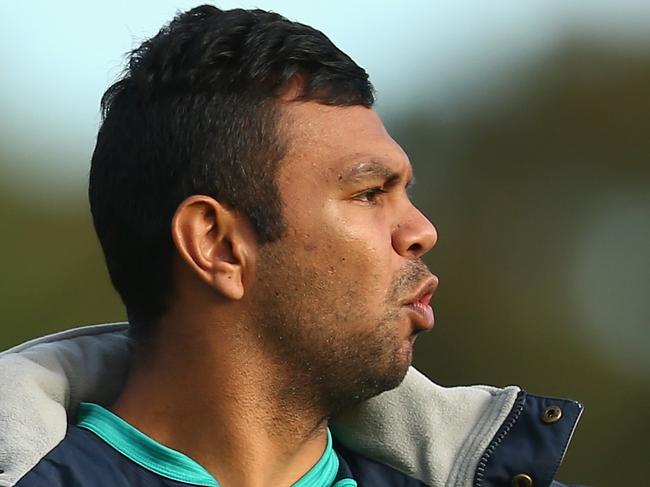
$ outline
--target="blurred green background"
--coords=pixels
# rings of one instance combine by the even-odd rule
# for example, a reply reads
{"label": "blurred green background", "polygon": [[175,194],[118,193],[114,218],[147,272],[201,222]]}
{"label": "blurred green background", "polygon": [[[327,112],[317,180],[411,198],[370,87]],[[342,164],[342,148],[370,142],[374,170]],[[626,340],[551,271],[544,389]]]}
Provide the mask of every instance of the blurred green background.
{"label": "blurred green background", "polygon": [[[262,1],[255,3],[320,28],[370,72],[379,94],[378,108],[391,132],[411,156],[417,178],[413,198],[438,227],[439,243],[426,260],[442,281],[434,302],[437,319],[435,331],[419,340],[415,364],[435,381],[448,386],[476,383],[517,384],[532,392],[579,399],[586,409],[558,479],[596,486],[643,485],[650,433],[650,298],[650,3],[605,1],[449,2],[333,2],[317,5],[294,1]],[[119,72],[123,53],[154,32],[178,10],[196,3],[159,1],[99,3],[3,2],[0,13],[0,218],[3,271],[0,280],[0,349],[42,334],[87,323],[123,320],[125,315],[108,279],[89,216],[85,194],[89,160],[99,119],[98,98]],[[220,2],[228,9],[236,2]]]}

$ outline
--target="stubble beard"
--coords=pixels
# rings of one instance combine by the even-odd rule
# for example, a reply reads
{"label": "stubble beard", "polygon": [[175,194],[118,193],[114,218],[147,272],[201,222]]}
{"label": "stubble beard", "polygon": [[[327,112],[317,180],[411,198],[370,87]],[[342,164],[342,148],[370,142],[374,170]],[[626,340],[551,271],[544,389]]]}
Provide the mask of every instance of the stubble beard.
{"label": "stubble beard", "polygon": [[326,418],[358,403],[398,386],[404,378],[411,362],[411,350],[404,338],[399,336],[397,324],[401,312],[400,299],[427,270],[420,260],[400,271],[386,295],[381,313],[367,308],[362,280],[370,283],[372,275],[360,280],[354,273],[345,276],[296,265],[294,256],[276,249],[264,251],[258,272],[255,309],[259,328],[259,337],[265,350],[285,372],[284,376],[274,378],[278,384],[277,390],[278,416],[295,416],[308,412]]}

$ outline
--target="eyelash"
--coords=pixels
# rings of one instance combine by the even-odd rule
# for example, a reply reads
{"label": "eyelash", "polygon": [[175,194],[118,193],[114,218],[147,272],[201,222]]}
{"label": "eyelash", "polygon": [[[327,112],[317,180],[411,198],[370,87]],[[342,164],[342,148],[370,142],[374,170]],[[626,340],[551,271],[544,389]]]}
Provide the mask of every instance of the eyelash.
{"label": "eyelash", "polygon": [[366,190],[356,195],[355,199],[362,202],[374,205],[378,203],[377,199],[382,195],[387,193],[387,191],[380,187],[375,187]]}

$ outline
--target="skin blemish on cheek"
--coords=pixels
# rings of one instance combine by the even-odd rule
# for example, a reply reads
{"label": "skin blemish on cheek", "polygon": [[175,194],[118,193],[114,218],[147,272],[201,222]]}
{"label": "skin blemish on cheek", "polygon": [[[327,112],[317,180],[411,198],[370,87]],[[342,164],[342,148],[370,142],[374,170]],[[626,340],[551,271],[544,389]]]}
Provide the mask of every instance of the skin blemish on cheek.
{"label": "skin blemish on cheek", "polygon": [[303,245],[304,250],[310,252],[315,250],[318,248],[318,244],[314,241],[305,241]]}

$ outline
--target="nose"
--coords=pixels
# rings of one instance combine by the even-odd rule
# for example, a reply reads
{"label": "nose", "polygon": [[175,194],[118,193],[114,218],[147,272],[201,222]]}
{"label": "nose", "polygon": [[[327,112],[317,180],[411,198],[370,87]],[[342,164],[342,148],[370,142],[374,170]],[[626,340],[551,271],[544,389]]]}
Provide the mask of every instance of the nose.
{"label": "nose", "polygon": [[399,223],[393,233],[393,246],[397,253],[408,258],[416,258],[420,257],[430,250],[436,244],[437,238],[437,232],[434,226],[423,213],[413,206],[411,206],[407,219]]}

